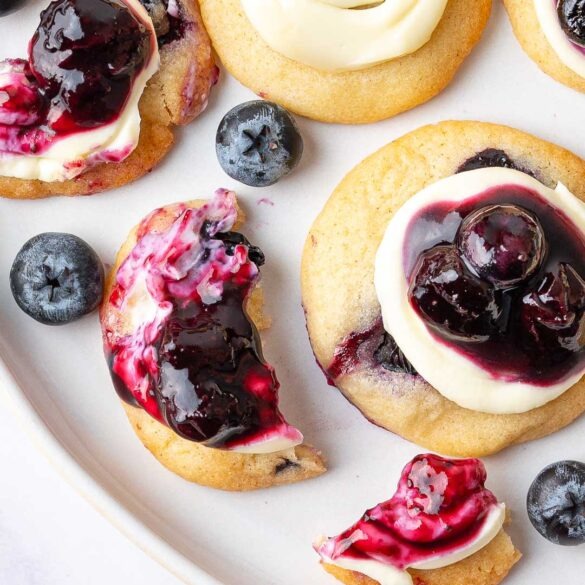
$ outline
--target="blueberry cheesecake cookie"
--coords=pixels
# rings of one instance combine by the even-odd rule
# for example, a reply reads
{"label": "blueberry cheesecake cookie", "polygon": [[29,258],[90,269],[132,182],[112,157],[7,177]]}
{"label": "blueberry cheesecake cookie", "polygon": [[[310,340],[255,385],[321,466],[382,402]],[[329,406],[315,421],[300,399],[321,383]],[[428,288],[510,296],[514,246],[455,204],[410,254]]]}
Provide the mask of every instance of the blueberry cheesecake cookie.
{"label": "blueberry cheesecake cookie", "polygon": [[418,130],[388,145],[361,163],[340,183],[309,232],[302,264],[303,299],[309,334],[316,358],[331,382],[372,421],[426,448],[455,456],[479,456],[497,452],[507,446],[545,436],[569,424],[585,410],[585,388],[582,379],[585,366],[585,162],[568,151],[511,128],[476,122],[446,122]]}
{"label": "blueberry cheesecake cookie", "polygon": [[403,470],[396,492],[391,499],[365,512],[360,520],[336,537],[318,539],[314,546],[325,570],[347,585],[496,585],[502,582],[521,556],[504,530],[507,509],[485,485],[487,475],[484,465],[477,459],[452,460],[428,454],[415,457]]}
{"label": "blueberry cheesecake cookie", "polygon": [[421,104],[435,96],[446,87],[481,36],[491,10],[491,0],[388,0],[377,2],[369,0],[200,0],[202,16],[215,48],[224,65],[235,77],[262,97],[277,103],[296,113],[325,122],[350,123],[368,123],[391,117]]}
{"label": "blueberry cheesecake cookie", "polygon": [[121,186],[149,172],[169,150],[173,142],[173,126],[188,123],[205,108],[211,87],[217,81],[217,69],[213,61],[209,39],[204,29],[195,0],[53,0],[41,14],[39,25],[30,42],[27,59],[7,59],[0,62],[0,196],[15,198],[37,198],[55,195],[78,195],[95,193]]}
{"label": "blueberry cheesecake cookie", "polygon": [[105,352],[114,385],[134,429],[144,444],[163,465],[190,481],[224,490],[247,490],[294,482],[320,475],[326,470],[321,455],[303,442],[301,432],[287,423],[278,407],[278,382],[274,369],[264,360],[258,330],[269,324],[262,314],[262,295],[258,286],[259,268],[264,262],[264,254],[237,231],[242,218],[233,193],[220,189],[211,201],[179,204],[155,210],[134,229],[120,251],[108,277],[100,314]]}
{"label": "blueberry cheesecake cookie", "polygon": [[545,73],[562,83],[579,91],[585,92],[585,0],[504,0],[515,33],[523,48]]}

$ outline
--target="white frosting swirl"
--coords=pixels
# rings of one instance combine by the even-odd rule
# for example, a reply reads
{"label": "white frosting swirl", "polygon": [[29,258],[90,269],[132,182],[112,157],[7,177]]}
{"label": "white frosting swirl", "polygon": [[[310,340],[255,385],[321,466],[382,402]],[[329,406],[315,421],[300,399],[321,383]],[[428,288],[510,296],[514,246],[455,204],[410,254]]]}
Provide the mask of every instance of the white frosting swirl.
{"label": "white frosting swirl", "polygon": [[384,0],[380,3],[369,0],[241,0],[242,6],[250,22],[267,44],[277,52],[297,62],[326,71],[344,71],[364,68],[415,52],[428,42],[442,17],[448,0]]}
{"label": "white frosting swirl", "polygon": [[551,46],[557,55],[564,64],[578,75],[585,78],[585,49],[581,50],[576,44],[572,42],[562,28],[557,12],[557,2],[554,0],[533,0],[538,20],[542,30]]}
{"label": "white frosting swirl", "polygon": [[375,286],[386,331],[392,335],[405,355],[422,377],[446,398],[469,410],[498,414],[524,413],[543,405],[560,396],[577,382],[585,372],[581,370],[551,386],[538,386],[523,382],[513,382],[494,378],[490,373],[448,345],[437,341],[411,305],[408,296],[409,284],[404,272],[403,251],[410,222],[419,210],[440,200],[462,202],[493,187],[504,185],[516,185],[535,191],[553,206],[562,210],[573,222],[578,229],[585,234],[585,205],[561,184],[554,191],[527,174],[515,170],[502,168],[485,168],[454,175],[430,185],[409,199],[395,214],[389,224],[378,250],[375,263]]}

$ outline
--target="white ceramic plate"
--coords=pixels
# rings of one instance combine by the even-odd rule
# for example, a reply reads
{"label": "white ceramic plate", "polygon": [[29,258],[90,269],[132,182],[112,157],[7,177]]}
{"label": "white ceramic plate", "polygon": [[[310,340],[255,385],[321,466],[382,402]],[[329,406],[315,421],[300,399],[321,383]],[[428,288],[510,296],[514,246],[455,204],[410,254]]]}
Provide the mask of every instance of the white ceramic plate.
{"label": "white ceramic plate", "polygon": [[[337,533],[359,517],[365,508],[392,495],[401,467],[420,450],[415,446],[366,422],[324,379],[314,361],[307,338],[300,301],[299,268],[302,246],[309,226],[339,179],[364,157],[391,140],[423,124],[450,118],[480,119],[512,125],[557,142],[585,156],[582,131],[585,126],[583,96],[553,82],[524,56],[512,35],[503,7],[496,1],[493,18],[481,43],[449,89],[431,103],[395,119],[365,127],[342,127],[299,120],[307,147],[301,167],[283,183],[263,191],[239,186],[223,174],[215,158],[214,137],[220,118],[233,106],[254,96],[225,74],[205,115],[179,134],[175,150],[150,176],[116,192],[87,198],[55,199],[35,202],[0,200],[0,329],[0,383],[30,435],[66,477],[123,532],[187,583],[202,585],[286,585],[334,583],[318,566],[310,541],[320,533]],[[113,389],[102,354],[99,326],[95,315],[70,326],[46,329],[19,312],[9,292],[8,273],[13,257],[26,239],[42,231],[70,231],[89,241],[108,263],[132,226],[156,206],[183,199],[208,196],[219,185],[237,189],[250,217],[245,232],[266,251],[268,262],[263,271],[269,309],[275,324],[266,337],[266,355],[276,366],[282,385],[282,406],[287,415],[329,458],[330,472],[318,479],[288,487],[246,494],[219,493],[187,483],[163,469],[140,444],[129,427]],[[565,458],[585,459],[585,417],[571,427],[541,441],[511,449],[487,461],[490,487],[511,507],[515,520],[510,532],[526,556],[507,581],[508,585],[581,584],[585,561],[582,550],[553,547],[533,531],[524,512],[524,498],[531,480],[546,463]],[[0,20],[0,57],[23,55],[46,0],[38,0],[13,16]]]}

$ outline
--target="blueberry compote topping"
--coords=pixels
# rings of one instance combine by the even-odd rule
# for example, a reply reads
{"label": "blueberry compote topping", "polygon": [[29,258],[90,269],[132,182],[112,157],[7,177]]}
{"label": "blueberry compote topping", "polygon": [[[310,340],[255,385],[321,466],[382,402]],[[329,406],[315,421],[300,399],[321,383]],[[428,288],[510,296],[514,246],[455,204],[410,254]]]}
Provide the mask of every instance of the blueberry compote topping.
{"label": "blueberry compote topping", "polygon": [[570,40],[572,42],[582,47],[585,47],[585,0],[558,0],[557,5],[557,11],[560,23],[563,30]]}
{"label": "blueberry compote topping", "polygon": [[184,37],[185,33],[193,26],[193,23],[186,20],[181,13],[181,9],[177,0],[140,0],[141,4],[144,6],[153,22],[158,40],[159,46],[167,45]]}
{"label": "blueberry compote topping", "polygon": [[232,448],[253,443],[276,436],[300,442],[300,433],[287,424],[278,409],[278,383],[273,368],[264,361],[257,330],[245,312],[245,303],[259,276],[258,267],[264,260],[262,253],[239,234],[230,230],[236,219],[235,196],[228,191],[219,191],[210,203],[199,209],[179,207],[173,224],[163,233],[150,227],[164,210],[159,210],[145,220],[139,229],[137,245],[117,271],[116,283],[108,302],[135,324],[131,333],[120,336],[112,325],[105,324],[105,346],[116,388],[121,398],[131,404],[140,406],[184,438],[218,448]]}
{"label": "blueberry compote topping", "polygon": [[130,97],[135,79],[147,66],[156,48],[150,23],[144,22],[123,0],[55,0],[41,14],[41,21],[29,45],[29,60],[8,60],[0,63],[0,152],[16,154],[40,154],[60,138],[106,125],[117,120]]}
{"label": "blueberry compote topping", "polygon": [[465,355],[498,379],[544,386],[556,383],[582,368],[585,357],[585,240],[582,233],[566,215],[535,192],[520,186],[502,185],[459,203],[440,201],[419,211],[410,224],[405,251],[405,271],[410,284],[410,302],[436,338]]}
{"label": "blueberry compote topping", "polygon": [[395,495],[389,500],[367,511],[358,522],[337,537],[331,538],[316,548],[326,562],[339,559],[372,560],[393,566],[402,570],[429,559],[449,555],[473,543],[480,533],[490,512],[498,505],[496,497],[484,487],[487,475],[483,465],[478,459],[452,460],[430,454],[418,456],[404,468]]}
{"label": "blueberry compote topping", "polygon": [[491,168],[496,167],[507,168],[521,171],[534,177],[532,172],[519,166],[516,161],[511,158],[506,152],[500,149],[489,148],[480,152],[468,159],[457,169],[457,173],[475,170],[482,168]]}
{"label": "blueberry compote topping", "polygon": [[335,386],[335,380],[340,377],[351,373],[361,366],[366,366],[383,369],[383,371],[415,375],[416,371],[404,355],[396,343],[393,337],[384,330],[382,320],[380,317],[371,327],[362,331],[351,333],[335,350],[333,359],[325,371],[329,384]]}

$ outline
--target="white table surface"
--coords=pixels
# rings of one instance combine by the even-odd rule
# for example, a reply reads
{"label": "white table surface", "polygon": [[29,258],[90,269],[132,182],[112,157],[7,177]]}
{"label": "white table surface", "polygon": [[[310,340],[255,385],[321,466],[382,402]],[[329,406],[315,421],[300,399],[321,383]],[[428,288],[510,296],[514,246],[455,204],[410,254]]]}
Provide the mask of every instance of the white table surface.
{"label": "white table surface", "polygon": [[0,585],[180,585],[179,581],[121,534],[58,475],[56,471],[36,449],[18,424],[12,420],[11,412],[3,404],[0,408],[0,459],[2,466],[0,477]]}

